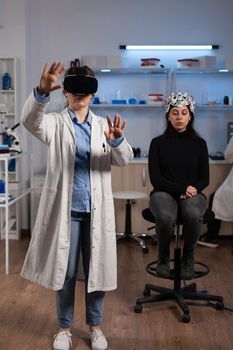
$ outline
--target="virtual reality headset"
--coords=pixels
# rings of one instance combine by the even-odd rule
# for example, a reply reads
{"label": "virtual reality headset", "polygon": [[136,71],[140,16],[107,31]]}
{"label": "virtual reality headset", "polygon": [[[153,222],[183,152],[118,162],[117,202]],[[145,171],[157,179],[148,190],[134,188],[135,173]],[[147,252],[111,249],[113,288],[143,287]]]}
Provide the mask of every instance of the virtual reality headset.
{"label": "virtual reality headset", "polygon": [[96,78],[92,76],[76,75],[67,75],[64,80],[63,87],[64,91],[69,93],[78,94],[83,94],[87,95],[96,93],[96,92],[98,88],[98,82]]}

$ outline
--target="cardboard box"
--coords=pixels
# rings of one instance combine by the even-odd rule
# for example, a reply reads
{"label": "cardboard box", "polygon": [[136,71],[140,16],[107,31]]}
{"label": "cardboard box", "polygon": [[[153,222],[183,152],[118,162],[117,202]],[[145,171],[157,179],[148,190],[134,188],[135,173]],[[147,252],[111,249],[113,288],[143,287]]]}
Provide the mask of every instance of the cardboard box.
{"label": "cardboard box", "polygon": [[231,70],[233,70],[233,56],[229,56],[231,57],[227,57],[225,63],[225,68]]}
{"label": "cardboard box", "polygon": [[120,55],[108,55],[107,58],[107,68],[127,68],[128,66],[128,59]]}
{"label": "cardboard box", "polygon": [[81,56],[81,66],[86,65],[92,69],[96,69],[105,68],[107,67],[107,56],[89,55],[84,55],[86,56]]}
{"label": "cardboard box", "polygon": [[196,57],[194,58],[199,60],[199,67],[205,69],[216,69],[216,56],[198,56],[200,57]]}

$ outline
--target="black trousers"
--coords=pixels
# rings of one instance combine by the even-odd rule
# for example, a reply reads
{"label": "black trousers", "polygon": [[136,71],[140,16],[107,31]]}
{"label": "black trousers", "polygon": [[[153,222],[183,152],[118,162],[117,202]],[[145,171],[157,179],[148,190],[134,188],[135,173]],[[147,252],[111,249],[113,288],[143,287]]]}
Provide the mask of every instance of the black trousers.
{"label": "black trousers", "polygon": [[[207,232],[208,236],[209,236],[214,239],[215,237],[216,239],[218,235],[220,230],[221,224],[221,220],[217,219],[212,219],[214,220],[210,220],[207,225]],[[211,194],[209,200],[209,209],[212,210],[212,206],[215,193],[215,192]]]}

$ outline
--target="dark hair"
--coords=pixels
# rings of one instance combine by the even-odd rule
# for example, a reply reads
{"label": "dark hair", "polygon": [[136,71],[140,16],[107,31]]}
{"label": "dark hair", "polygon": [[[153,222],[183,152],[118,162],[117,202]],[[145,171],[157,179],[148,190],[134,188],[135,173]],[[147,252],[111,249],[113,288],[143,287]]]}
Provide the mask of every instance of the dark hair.
{"label": "dark hair", "polygon": [[[187,126],[186,133],[187,134],[194,138],[200,137],[193,127],[194,119],[194,114],[190,109],[189,105],[187,105],[190,115],[191,118]],[[171,106],[169,110],[166,114],[166,119],[167,125],[165,130],[163,134],[166,137],[171,138],[174,136],[175,130],[169,120],[168,121],[169,114],[172,108],[177,107],[172,105]]]}
{"label": "dark hair", "polygon": [[77,75],[86,76],[90,76],[94,77],[95,76],[93,71],[92,70],[92,69],[85,65],[84,66],[80,66],[80,60],[78,59],[74,59],[70,64],[70,68],[67,69],[64,75],[66,77],[68,75]]}

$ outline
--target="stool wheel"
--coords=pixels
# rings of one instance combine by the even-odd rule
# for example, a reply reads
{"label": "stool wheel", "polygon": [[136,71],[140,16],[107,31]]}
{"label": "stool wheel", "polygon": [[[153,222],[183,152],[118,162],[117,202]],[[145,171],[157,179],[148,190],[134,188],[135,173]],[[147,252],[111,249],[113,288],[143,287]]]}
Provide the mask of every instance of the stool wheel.
{"label": "stool wheel", "polygon": [[143,254],[144,252],[145,254],[149,252],[149,251],[148,247],[145,247],[141,250],[143,250]]}
{"label": "stool wheel", "polygon": [[187,323],[189,323],[191,319],[190,314],[184,313],[182,317],[182,322]]}
{"label": "stool wheel", "polygon": [[137,303],[134,307],[134,312],[137,313],[141,313],[143,308],[142,305],[137,305]]}
{"label": "stool wheel", "polygon": [[217,310],[223,310],[224,308],[224,303],[219,301],[218,301],[215,306]]}

